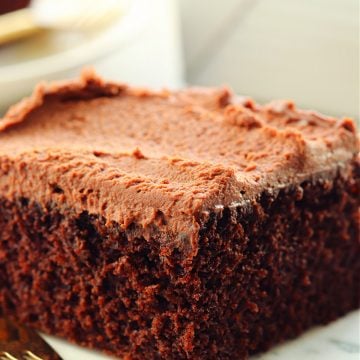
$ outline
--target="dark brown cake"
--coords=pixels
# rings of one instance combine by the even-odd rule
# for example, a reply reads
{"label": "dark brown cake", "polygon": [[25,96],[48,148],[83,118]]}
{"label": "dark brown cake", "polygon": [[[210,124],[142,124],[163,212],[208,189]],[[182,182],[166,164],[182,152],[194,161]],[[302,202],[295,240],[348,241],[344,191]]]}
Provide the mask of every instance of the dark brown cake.
{"label": "dark brown cake", "polygon": [[0,0],[0,15],[6,13],[21,9],[26,7],[29,6],[30,2],[30,0]]}
{"label": "dark brown cake", "polygon": [[359,177],[358,146],[354,124],[350,119],[338,120],[307,111],[297,110],[291,102],[282,101],[260,106],[245,98],[236,97],[227,89],[191,89],[174,92],[152,92],[103,81],[90,73],[84,73],[80,80],[47,86],[40,85],[31,97],[10,109],[0,125],[0,309],[8,315],[47,333],[57,335],[82,345],[97,348],[126,359],[241,359],[299,334],[313,325],[326,323],[359,306],[360,260],[359,227]]}

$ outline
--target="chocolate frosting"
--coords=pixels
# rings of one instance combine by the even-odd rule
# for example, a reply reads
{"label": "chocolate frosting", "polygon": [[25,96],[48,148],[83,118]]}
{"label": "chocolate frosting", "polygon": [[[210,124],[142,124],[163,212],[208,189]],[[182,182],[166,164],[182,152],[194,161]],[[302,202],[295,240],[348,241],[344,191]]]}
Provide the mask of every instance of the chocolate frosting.
{"label": "chocolate frosting", "polygon": [[107,221],[117,221],[125,230],[132,222],[141,226],[146,237],[147,229],[156,227],[165,242],[172,241],[177,246],[190,248],[195,252],[200,220],[210,211],[227,206],[241,206],[254,200],[264,189],[271,191],[344,166],[354,158],[359,150],[354,122],[347,118],[339,120],[321,115],[315,112],[298,110],[291,101],[278,101],[262,106],[247,98],[235,96],[228,88],[194,88],[178,91],[152,91],[104,81],[90,71],[85,71],[79,80],[37,86],[32,96],[11,107],[0,123],[0,193],[8,198],[27,197],[43,205],[52,204],[79,212],[86,211],[104,216]]}

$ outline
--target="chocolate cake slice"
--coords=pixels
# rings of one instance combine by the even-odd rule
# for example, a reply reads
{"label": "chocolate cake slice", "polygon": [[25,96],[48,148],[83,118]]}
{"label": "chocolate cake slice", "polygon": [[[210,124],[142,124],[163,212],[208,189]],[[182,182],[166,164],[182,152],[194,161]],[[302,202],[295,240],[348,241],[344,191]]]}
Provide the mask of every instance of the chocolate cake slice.
{"label": "chocolate cake slice", "polygon": [[22,9],[28,6],[30,6],[29,5],[31,1],[29,0],[0,0],[0,15],[10,12]]}
{"label": "chocolate cake slice", "polygon": [[90,72],[85,72],[79,80],[38,86],[32,96],[11,108],[0,124],[0,309],[7,315],[46,333],[60,336],[81,345],[96,348],[125,359],[241,359],[297,335],[314,325],[326,323],[359,306],[360,260],[359,227],[359,150],[354,123],[349,119],[338,120],[309,111],[298,110],[292,102],[280,101],[261,106],[248,99],[234,96],[227,88],[192,88],[181,91],[151,91],[103,81]]}

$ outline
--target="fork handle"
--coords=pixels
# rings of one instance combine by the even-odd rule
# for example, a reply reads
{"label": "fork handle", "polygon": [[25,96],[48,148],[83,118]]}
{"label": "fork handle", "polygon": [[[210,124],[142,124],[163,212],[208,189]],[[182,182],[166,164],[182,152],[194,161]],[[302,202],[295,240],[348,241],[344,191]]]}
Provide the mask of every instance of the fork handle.
{"label": "fork handle", "polygon": [[0,45],[22,38],[30,35],[40,30],[35,21],[31,10],[27,8],[19,10],[0,16]]}

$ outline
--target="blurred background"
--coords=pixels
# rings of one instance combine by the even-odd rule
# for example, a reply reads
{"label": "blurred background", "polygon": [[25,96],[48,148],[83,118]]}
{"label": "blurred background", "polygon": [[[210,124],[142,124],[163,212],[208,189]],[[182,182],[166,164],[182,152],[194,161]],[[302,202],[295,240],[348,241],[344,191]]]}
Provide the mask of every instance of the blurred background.
{"label": "blurred background", "polygon": [[[187,85],[229,85],[239,94],[248,95],[263,103],[275,98],[291,98],[301,107],[315,109],[330,115],[354,117],[359,122],[360,44],[359,34],[360,0],[126,0],[104,0],[100,2],[91,0],[33,0],[28,8],[14,12],[8,11],[28,5],[28,0],[0,0],[0,12],[8,13],[0,16],[0,111],[4,111],[7,106],[30,92],[31,88],[39,81],[75,77],[84,65],[92,64],[103,77],[140,85],[175,88]],[[91,22],[95,12],[100,18]]]}

